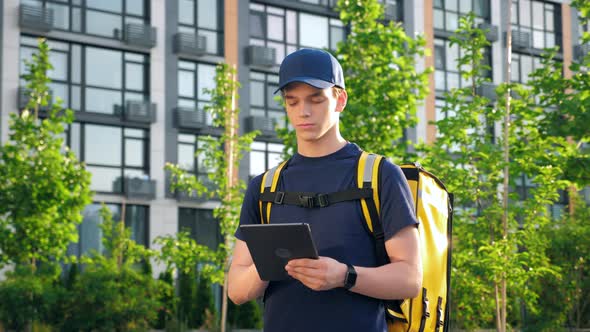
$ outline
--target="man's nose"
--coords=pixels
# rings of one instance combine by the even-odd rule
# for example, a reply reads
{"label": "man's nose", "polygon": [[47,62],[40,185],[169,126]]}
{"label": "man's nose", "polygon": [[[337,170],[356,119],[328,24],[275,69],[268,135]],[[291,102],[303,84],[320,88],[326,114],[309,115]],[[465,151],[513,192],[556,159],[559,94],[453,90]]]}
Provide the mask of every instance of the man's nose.
{"label": "man's nose", "polygon": [[298,109],[299,116],[304,117],[309,117],[311,114],[311,104],[307,102],[302,102],[301,101],[299,111]]}

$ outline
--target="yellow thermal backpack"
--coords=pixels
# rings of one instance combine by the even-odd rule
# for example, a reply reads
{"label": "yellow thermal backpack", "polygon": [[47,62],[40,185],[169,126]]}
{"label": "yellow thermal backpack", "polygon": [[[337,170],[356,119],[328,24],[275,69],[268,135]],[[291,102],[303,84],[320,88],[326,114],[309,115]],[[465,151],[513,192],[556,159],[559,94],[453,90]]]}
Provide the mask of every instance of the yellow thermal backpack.
{"label": "yellow thermal backpack", "polygon": [[[419,163],[400,165],[413,195],[419,227],[419,236],[423,269],[422,291],[416,298],[391,301],[385,301],[388,324],[388,331],[393,332],[421,332],[425,331],[448,332],[451,260],[451,243],[453,196],[449,193],[441,180],[418,164]],[[372,235],[375,241],[375,248],[379,265],[389,264],[389,257],[385,249],[384,235],[380,221],[379,180],[380,165],[384,161],[384,157],[362,151],[357,164],[357,187],[334,193],[322,193],[282,192],[276,190],[281,172],[288,160],[269,170],[263,176],[260,191],[259,209],[262,223],[269,223],[272,204],[284,204],[295,205],[307,208],[320,208],[335,203],[350,200],[359,200],[367,229]]]}

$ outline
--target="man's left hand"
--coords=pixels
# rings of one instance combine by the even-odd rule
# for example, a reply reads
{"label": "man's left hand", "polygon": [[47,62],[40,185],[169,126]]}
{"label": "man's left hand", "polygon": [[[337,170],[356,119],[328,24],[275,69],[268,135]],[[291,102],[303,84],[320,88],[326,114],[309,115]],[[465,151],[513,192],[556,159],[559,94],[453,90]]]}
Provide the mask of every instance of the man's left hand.
{"label": "man's left hand", "polygon": [[289,261],[285,268],[290,276],[298,280],[311,289],[316,291],[327,290],[343,286],[347,269],[346,265],[328,257],[319,257],[319,259],[296,259]]}

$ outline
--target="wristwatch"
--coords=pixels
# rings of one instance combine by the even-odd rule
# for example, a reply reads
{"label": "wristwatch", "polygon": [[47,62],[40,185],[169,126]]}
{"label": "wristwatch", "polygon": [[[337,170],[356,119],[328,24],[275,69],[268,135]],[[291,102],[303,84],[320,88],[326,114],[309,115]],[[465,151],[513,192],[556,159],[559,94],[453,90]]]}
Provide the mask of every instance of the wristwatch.
{"label": "wristwatch", "polygon": [[351,264],[347,264],[347,272],[345,276],[344,285],[343,287],[348,290],[349,289],[353,287],[356,283],[357,275],[356,271],[352,265]]}

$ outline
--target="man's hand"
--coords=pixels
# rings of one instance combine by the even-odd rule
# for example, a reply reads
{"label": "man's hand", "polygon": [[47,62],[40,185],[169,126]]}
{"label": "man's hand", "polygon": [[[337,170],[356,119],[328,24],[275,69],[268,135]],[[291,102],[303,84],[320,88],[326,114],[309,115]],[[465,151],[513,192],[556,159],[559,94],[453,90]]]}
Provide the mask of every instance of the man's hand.
{"label": "man's hand", "polygon": [[347,269],[346,265],[328,257],[319,257],[319,259],[296,259],[289,261],[285,268],[290,276],[298,280],[311,289],[316,291],[327,290],[343,286]]}

